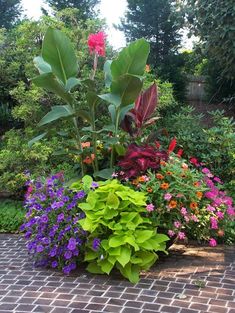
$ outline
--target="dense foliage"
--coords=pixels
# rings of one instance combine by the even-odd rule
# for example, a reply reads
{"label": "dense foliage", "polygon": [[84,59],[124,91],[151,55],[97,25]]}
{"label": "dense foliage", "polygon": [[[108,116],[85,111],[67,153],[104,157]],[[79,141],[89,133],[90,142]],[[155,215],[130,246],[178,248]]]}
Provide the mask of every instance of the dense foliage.
{"label": "dense foliage", "polygon": [[1,200],[0,205],[0,232],[12,233],[19,232],[19,228],[22,224],[24,220],[25,216],[25,209],[23,209],[23,205],[22,202],[18,201],[8,200]]}
{"label": "dense foliage", "polygon": [[0,28],[5,28],[7,29],[12,27],[19,19],[22,12],[21,1],[22,0],[0,0],[0,6],[1,10],[0,19]]}
{"label": "dense foliage", "polygon": [[82,19],[85,20],[88,18],[91,18],[94,14],[94,9],[97,4],[99,4],[100,0],[44,0],[45,3],[49,4],[52,8],[57,10],[60,11],[64,9],[71,8],[73,8],[78,9],[77,13],[77,17]]}

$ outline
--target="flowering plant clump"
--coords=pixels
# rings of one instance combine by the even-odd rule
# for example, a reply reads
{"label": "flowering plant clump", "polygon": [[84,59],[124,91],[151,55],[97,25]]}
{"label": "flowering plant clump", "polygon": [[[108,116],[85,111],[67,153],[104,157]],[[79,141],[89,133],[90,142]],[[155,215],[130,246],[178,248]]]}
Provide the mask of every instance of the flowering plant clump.
{"label": "flowering plant clump", "polygon": [[36,265],[41,266],[48,266],[55,268],[62,269],[65,274],[69,274],[71,270],[75,269],[79,260],[82,256],[83,252],[83,247],[86,240],[86,232],[79,226],[78,221],[86,216],[77,206],[80,201],[86,197],[86,193],[82,190],[75,192],[63,186],[63,175],[59,173],[47,179],[43,182],[40,180],[28,182],[28,188],[25,201],[25,208],[27,209],[26,222],[21,226],[21,230],[25,232],[25,237],[27,240],[27,247],[29,252],[36,260]]}
{"label": "flowering plant clump", "polygon": [[148,173],[128,182],[136,189],[146,192],[148,195],[148,204],[146,207],[146,212],[151,219],[154,225],[162,229],[172,238],[176,240],[186,240],[187,238],[194,239],[201,241],[208,241],[211,246],[215,246],[217,243],[216,239],[223,237],[226,230],[226,223],[235,216],[235,212],[231,198],[227,196],[225,192],[221,190],[220,179],[213,176],[209,170],[204,168],[201,172],[196,169],[191,169],[187,163],[178,157],[170,155],[169,162],[161,161],[161,167],[157,173],[149,172]]}

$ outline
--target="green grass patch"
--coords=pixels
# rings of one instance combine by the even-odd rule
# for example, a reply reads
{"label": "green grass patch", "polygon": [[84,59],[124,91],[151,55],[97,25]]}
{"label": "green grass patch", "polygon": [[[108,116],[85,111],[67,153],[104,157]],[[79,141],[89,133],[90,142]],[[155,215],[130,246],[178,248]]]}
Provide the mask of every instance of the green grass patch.
{"label": "green grass patch", "polygon": [[18,201],[10,200],[0,200],[0,233],[15,233],[19,232],[19,229],[20,225],[24,222],[25,210],[24,210],[22,202]]}

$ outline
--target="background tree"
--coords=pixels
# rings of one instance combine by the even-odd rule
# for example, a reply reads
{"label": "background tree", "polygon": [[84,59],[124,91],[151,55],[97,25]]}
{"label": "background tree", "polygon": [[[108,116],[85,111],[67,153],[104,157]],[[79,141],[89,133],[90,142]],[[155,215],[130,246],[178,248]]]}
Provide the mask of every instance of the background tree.
{"label": "background tree", "polygon": [[7,28],[7,29],[13,26],[14,24],[20,16],[22,12],[21,1],[22,0],[0,0],[0,28]]}
{"label": "background tree", "polygon": [[187,18],[191,32],[200,38],[200,43],[202,46],[204,55],[208,60],[208,73],[209,89],[214,101],[216,99],[220,100],[225,97],[234,97],[235,83],[235,47],[234,49],[235,35],[234,0],[200,0],[196,1],[192,0],[187,0],[185,8],[187,13]]}
{"label": "background tree", "polygon": [[99,0],[43,0],[50,6],[58,11],[68,8],[74,8],[79,9],[78,14],[79,18],[86,19],[91,17],[94,16],[94,9],[96,5],[101,1]]}
{"label": "background tree", "polygon": [[182,61],[177,52],[180,44],[181,36],[179,31],[183,23],[183,19],[180,13],[179,7],[176,1],[168,0],[127,0],[127,10],[126,15],[119,27],[124,32],[128,42],[143,37],[150,42],[151,49],[149,63],[159,77],[173,82],[176,96],[182,100],[185,86],[184,85],[184,79],[180,73],[180,68]]}

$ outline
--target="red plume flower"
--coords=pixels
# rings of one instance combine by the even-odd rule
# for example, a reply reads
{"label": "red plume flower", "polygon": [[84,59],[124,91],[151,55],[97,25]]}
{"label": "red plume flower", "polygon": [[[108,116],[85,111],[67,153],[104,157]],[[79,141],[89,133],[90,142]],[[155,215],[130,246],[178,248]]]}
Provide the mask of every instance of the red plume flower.
{"label": "red plume flower", "polygon": [[101,56],[105,56],[105,42],[106,36],[104,32],[101,31],[95,34],[90,34],[88,38],[88,45],[90,53],[90,54],[95,53],[96,53]]}
{"label": "red plume flower", "polygon": [[177,156],[180,157],[181,157],[183,153],[183,149],[179,149],[177,153]]}
{"label": "red plume flower", "polygon": [[168,153],[173,152],[177,144],[177,142],[176,138],[173,138],[170,143],[168,149]]}

